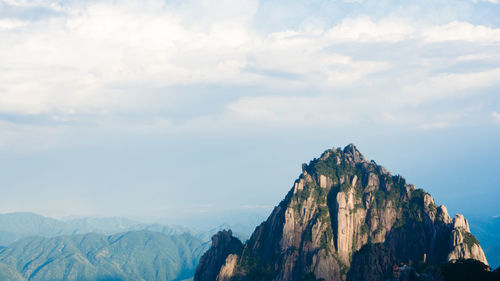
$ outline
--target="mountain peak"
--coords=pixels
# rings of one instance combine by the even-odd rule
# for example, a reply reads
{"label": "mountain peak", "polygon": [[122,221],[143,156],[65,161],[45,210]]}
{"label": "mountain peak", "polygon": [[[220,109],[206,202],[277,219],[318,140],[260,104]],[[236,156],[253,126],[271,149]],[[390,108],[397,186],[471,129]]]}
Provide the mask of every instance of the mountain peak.
{"label": "mountain peak", "polygon": [[[393,265],[402,263],[436,265],[453,259],[472,258],[487,264],[484,253],[477,240],[470,232],[467,221],[460,214],[452,221],[444,206],[438,207],[431,196],[423,190],[407,183],[403,176],[393,175],[374,161],[367,161],[353,143],[343,148],[328,149],[318,157],[303,166],[303,171],[285,198],[273,211],[267,220],[258,227],[240,251],[232,251],[226,255],[218,255],[227,252],[220,243],[214,243],[211,250],[205,255],[194,281],[222,280],[246,281],[255,280],[279,280],[283,281],[306,280],[345,281],[349,275],[349,280],[385,280],[391,277]],[[223,241],[232,241],[225,232]],[[381,268],[374,268],[371,264],[379,264]],[[201,272],[211,272],[210,276]]]}
{"label": "mountain peak", "polygon": [[343,152],[346,154],[352,155],[354,161],[357,162],[362,162],[366,161],[364,157],[361,153],[356,147],[353,143],[349,143],[343,150]]}
{"label": "mountain peak", "polygon": [[212,237],[212,246],[203,256],[200,260],[195,273],[195,279],[201,281],[211,281],[215,280],[225,263],[228,256],[234,256],[234,254],[242,252],[243,244],[236,238],[232,236],[232,230],[224,230],[220,231]]}

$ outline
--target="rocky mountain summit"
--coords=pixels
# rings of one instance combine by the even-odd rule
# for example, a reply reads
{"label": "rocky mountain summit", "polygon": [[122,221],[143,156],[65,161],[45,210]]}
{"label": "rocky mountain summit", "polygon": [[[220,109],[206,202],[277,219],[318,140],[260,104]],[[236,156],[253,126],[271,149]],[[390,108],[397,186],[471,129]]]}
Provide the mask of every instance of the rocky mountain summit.
{"label": "rocky mountain summit", "polygon": [[[392,174],[374,161],[367,161],[354,145],[350,144],[343,149],[337,148],[326,150],[320,158],[303,165],[302,172],[287,195],[273,211],[267,220],[257,227],[249,240],[241,247],[228,232],[220,232],[214,237],[212,247],[201,259],[193,281],[260,280],[277,280],[281,281],[304,280],[385,280],[393,278],[395,274],[411,274],[405,269],[412,267],[430,268],[441,263],[461,258],[468,258],[487,263],[484,253],[476,238],[471,234],[467,220],[458,213],[452,220],[444,206],[437,206],[431,196],[423,190],[407,183],[403,177]],[[418,274],[421,280],[435,280],[431,272],[427,274]]]}

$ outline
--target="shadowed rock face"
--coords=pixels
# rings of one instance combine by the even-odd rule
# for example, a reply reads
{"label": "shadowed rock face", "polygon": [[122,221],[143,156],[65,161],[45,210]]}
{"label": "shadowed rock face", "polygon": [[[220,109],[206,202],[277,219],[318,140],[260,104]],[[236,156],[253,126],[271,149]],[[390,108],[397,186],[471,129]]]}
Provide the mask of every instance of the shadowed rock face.
{"label": "shadowed rock face", "polygon": [[[243,247],[243,245],[240,240],[232,236],[231,230],[228,231],[224,230],[219,232],[212,237],[212,246],[200,259],[200,261],[196,269],[194,279],[202,281],[216,280],[222,267],[225,265],[227,257],[230,256],[234,265],[237,260],[235,254],[240,254]],[[231,276],[232,272],[226,267],[222,272],[222,276]]]}
{"label": "shadowed rock face", "polygon": [[[216,261],[213,268],[200,264],[204,269],[193,280],[309,280],[313,279],[336,280],[383,280],[394,263],[419,263],[436,264],[459,258],[472,258],[487,264],[484,254],[478,242],[470,232],[466,219],[459,214],[452,220],[444,206],[437,206],[431,196],[424,191],[406,183],[404,178],[390,174],[386,169],[367,159],[351,144],[344,148],[329,149],[308,164],[303,164],[303,171],[285,198],[273,211],[267,220],[258,227],[240,252],[234,251],[229,259],[227,255],[213,256]],[[375,245],[364,252],[359,250],[365,245]],[[224,260],[224,265],[219,265],[220,260]],[[226,252],[220,248],[217,252]]]}
{"label": "shadowed rock face", "polygon": [[354,254],[350,268],[346,278],[351,281],[363,281],[367,280],[380,281],[387,280],[393,276],[392,267],[393,264],[397,263],[395,256],[381,243],[374,244],[367,244]]}

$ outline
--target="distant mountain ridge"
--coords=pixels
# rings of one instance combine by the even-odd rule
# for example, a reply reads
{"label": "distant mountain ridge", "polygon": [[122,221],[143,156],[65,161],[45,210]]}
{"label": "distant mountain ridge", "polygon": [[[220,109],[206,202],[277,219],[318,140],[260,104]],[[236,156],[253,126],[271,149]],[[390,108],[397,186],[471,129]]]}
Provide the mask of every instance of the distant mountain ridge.
{"label": "distant mountain ridge", "polygon": [[65,223],[56,219],[44,217],[33,213],[23,212],[0,214],[0,245],[5,246],[23,237],[37,235],[49,237],[66,234],[73,234],[74,229]]}
{"label": "distant mountain ridge", "polygon": [[[116,217],[106,218],[84,217],[60,220],[28,212],[17,212],[13,213],[0,214],[0,246],[6,246],[22,238],[31,236],[54,237],[64,235],[95,233],[109,235],[122,232],[145,230],[156,232],[160,232],[169,235],[179,235],[184,233],[188,233],[193,236],[197,237],[203,241],[209,241],[212,235],[225,228],[232,227],[226,223],[219,226],[203,230],[197,230],[189,227],[156,223],[148,224],[125,218]],[[249,235],[246,229],[242,228],[234,233],[242,240],[248,239]]]}
{"label": "distant mountain ridge", "polygon": [[[389,173],[386,169],[372,161],[367,161],[352,143],[343,149],[335,148],[325,151],[320,157],[303,165],[303,171],[287,195],[272,212],[266,221],[261,224],[244,245],[239,244],[230,232],[219,232],[211,241],[227,241],[214,243],[202,257],[196,271],[194,281],[259,281],[272,280],[281,281],[310,280],[336,281],[345,280],[386,280],[394,278],[404,280],[440,280],[439,274],[434,271],[436,265],[452,260],[466,258],[489,264],[478,241],[471,233],[468,222],[463,216],[458,214],[452,219],[444,206],[437,206],[429,194],[406,182],[403,177]],[[413,267],[418,265],[420,272]]]}
{"label": "distant mountain ridge", "polygon": [[[9,213],[0,215],[0,281],[123,281],[144,280],[159,281],[192,279],[195,269],[200,257],[210,246],[209,239],[219,231],[231,225],[225,224],[202,231],[197,231],[188,227],[164,225],[159,223],[147,224],[124,218],[91,218],[87,217],[59,220],[42,216],[32,213]],[[234,234],[244,241],[250,236],[246,232]]]}
{"label": "distant mountain ridge", "polygon": [[0,280],[17,281],[54,281],[58,280],[73,281],[112,281],[122,281],[149,280],[153,281],[184,280],[192,277],[199,258],[210,244],[188,234],[176,235],[167,235],[162,233],[146,231],[131,231],[112,235],[106,235],[93,233],[80,235],[67,235],[50,238],[36,237],[23,238],[7,247],[0,249]]}

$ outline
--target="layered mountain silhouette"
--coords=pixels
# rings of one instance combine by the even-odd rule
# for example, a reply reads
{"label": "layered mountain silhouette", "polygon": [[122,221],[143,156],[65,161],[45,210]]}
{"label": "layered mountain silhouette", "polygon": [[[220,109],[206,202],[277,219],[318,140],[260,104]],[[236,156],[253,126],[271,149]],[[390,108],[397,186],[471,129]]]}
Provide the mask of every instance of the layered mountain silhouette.
{"label": "layered mountain silhouette", "polygon": [[106,218],[84,217],[61,220],[42,216],[34,213],[26,212],[17,212],[15,213],[0,214],[0,246],[6,246],[22,238],[31,236],[54,237],[64,235],[95,233],[109,235],[123,232],[145,230],[155,232],[160,232],[167,235],[176,235],[188,233],[204,241],[209,241],[212,235],[223,229],[231,227],[236,230],[235,234],[239,239],[246,240],[251,232],[246,225],[230,225],[225,223],[209,229],[198,229],[176,225],[168,225],[157,223],[148,224],[125,218],[118,217]]}
{"label": "layered mountain silhouette", "polygon": [[207,249],[209,244],[189,234],[169,235],[157,232],[145,231],[132,231],[111,235],[107,235],[92,233],[80,235],[67,235],[50,238],[38,237],[26,237],[0,250],[0,280],[17,281],[31,280],[36,281],[76,280],[91,281],[101,281],[166,280],[184,280],[192,277],[199,258]]}
{"label": "layered mountain silhouette", "polygon": [[122,232],[142,230],[148,230],[157,232],[161,232],[168,235],[174,235],[189,232],[194,232],[189,229],[178,226],[170,226],[158,224],[146,224],[125,218],[98,218],[86,217],[61,220],[43,216],[34,213],[26,212],[17,212],[15,213],[0,214],[0,246],[6,246],[22,238],[32,236],[53,237],[63,235],[67,235],[93,233],[106,234],[108,235]]}
{"label": "layered mountain silhouette", "polygon": [[[211,229],[200,230],[184,227],[159,224],[146,224],[124,218],[76,218],[61,220],[46,217],[31,213],[10,213],[0,215],[0,281],[24,281],[28,280],[51,281],[61,280],[70,281],[74,280],[85,281],[121,281],[144,280],[152,281],[192,279],[200,257],[210,246],[209,238],[219,231],[230,227],[227,223]],[[239,232],[235,234],[239,239],[246,240],[249,234]]]}
{"label": "layered mountain silhouette", "polygon": [[470,231],[468,221],[459,213],[452,219],[444,206],[437,206],[431,196],[423,190],[407,183],[403,177],[394,175],[373,161],[367,161],[354,145],[350,144],[343,149],[337,148],[326,150],[321,157],[303,165],[302,172],[287,195],[272,212],[266,221],[256,228],[250,239],[244,244],[233,237],[231,231],[222,231],[212,238],[212,247],[202,256],[193,281],[221,281],[278,280],[282,281],[319,280],[329,281],[346,280],[442,280],[436,266],[450,261],[472,259],[487,266],[487,261],[479,242]]}

